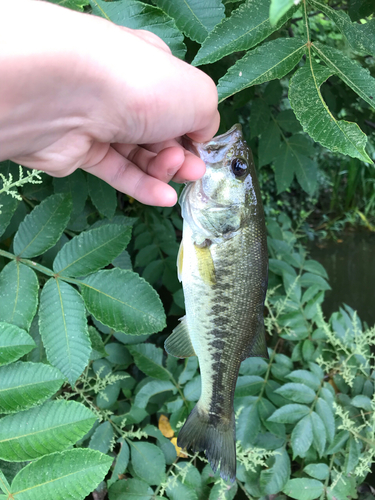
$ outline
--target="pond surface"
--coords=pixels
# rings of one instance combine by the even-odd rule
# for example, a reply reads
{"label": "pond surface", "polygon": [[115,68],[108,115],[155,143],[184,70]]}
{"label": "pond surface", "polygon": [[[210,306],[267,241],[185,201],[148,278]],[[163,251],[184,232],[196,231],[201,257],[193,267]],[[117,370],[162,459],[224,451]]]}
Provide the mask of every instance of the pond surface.
{"label": "pond surface", "polygon": [[323,305],[323,312],[327,318],[344,303],[356,310],[362,321],[366,321],[369,326],[373,326],[375,322],[375,233],[360,231],[344,233],[338,241],[310,242],[308,246],[311,258],[320,262],[325,268],[329,277],[329,284],[333,290],[327,291]]}

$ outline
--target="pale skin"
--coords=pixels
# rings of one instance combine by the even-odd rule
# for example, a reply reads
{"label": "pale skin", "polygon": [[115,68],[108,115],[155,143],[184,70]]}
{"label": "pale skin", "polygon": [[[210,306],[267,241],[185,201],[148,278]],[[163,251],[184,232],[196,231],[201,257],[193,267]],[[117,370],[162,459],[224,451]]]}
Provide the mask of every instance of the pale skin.
{"label": "pale skin", "polygon": [[173,206],[177,200],[176,192],[167,183],[172,179],[177,182],[196,180],[204,175],[205,167],[203,161],[182,147],[181,138],[185,133],[194,140],[201,142],[211,139],[217,131],[219,124],[216,87],[213,81],[203,72],[174,57],[165,43],[150,32],[119,27],[108,21],[91,15],[79,13],[38,0],[1,0],[0,28],[0,161],[10,159],[27,167],[42,170],[55,177],[64,177],[79,168],[104,180],[118,190],[146,204],[161,206]]}

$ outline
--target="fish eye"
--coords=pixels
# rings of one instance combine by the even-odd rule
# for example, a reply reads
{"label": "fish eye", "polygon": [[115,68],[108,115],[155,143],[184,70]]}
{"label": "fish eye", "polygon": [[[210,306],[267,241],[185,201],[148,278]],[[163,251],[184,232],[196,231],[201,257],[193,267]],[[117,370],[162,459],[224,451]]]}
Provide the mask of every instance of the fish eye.
{"label": "fish eye", "polygon": [[241,158],[236,158],[232,160],[231,165],[231,169],[233,173],[236,177],[241,177],[246,173],[247,169],[247,164],[245,160]]}

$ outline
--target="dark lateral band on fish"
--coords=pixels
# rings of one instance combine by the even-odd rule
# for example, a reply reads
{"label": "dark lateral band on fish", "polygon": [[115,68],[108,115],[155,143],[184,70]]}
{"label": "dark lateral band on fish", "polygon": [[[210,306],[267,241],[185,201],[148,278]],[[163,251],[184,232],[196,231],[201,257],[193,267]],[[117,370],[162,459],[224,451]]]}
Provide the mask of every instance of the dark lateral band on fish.
{"label": "dark lateral band on fish", "polygon": [[204,451],[214,471],[220,467],[220,476],[234,482],[236,473],[235,419],[233,407],[234,393],[240,365],[243,360],[250,356],[268,357],[265,341],[263,317],[264,301],[267,288],[268,258],[264,215],[260,192],[251,152],[243,138],[241,126],[236,124],[226,133],[202,144],[193,142],[183,144],[204,160],[207,168],[203,178],[187,184],[181,194],[180,201],[184,221],[183,234],[178,260],[178,275],[183,285],[186,309],[186,315],[165,342],[165,348],[169,354],[181,358],[198,355],[202,382],[201,397],[179,433],[177,445],[199,451]]}

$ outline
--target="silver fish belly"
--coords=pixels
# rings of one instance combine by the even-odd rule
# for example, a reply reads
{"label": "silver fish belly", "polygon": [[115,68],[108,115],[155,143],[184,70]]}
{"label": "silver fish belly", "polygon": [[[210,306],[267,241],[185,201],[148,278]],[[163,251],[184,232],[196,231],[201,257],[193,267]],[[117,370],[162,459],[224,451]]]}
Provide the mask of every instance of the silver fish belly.
{"label": "silver fish belly", "polygon": [[206,164],[207,170],[203,179],[187,185],[180,199],[184,221],[183,235],[178,262],[179,276],[182,281],[185,299],[186,315],[165,343],[167,352],[178,357],[198,356],[202,383],[201,397],[179,433],[178,444],[196,451],[204,451],[214,471],[219,467],[222,478],[234,481],[236,472],[235,425],[233,405],[235,387],[241,362],[249,356],[268,357],[264,334],[263,316],[264,300],[267,287],[268,262],[265,224],[262,204],[251,153],[242,136],[241,126],[235,125],[230,131],[204,144],[192,144]]}

